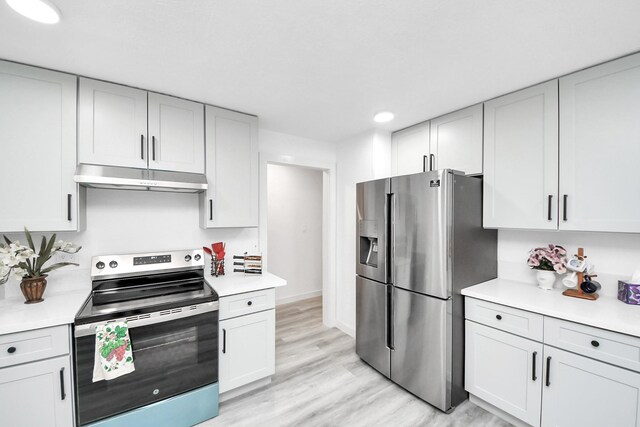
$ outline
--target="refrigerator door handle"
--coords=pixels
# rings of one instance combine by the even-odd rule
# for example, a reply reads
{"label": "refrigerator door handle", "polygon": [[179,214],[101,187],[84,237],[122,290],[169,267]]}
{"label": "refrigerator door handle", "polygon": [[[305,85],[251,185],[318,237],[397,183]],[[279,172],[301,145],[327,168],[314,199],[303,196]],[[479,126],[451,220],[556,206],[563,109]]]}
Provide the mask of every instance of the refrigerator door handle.
{"label": "refrigerator door handle", "polygon": [[394,284],[395,282],[395,269],[394,265],[395,261],[395,234],[396,236],[395,227],[395,214],[396,210],[397,198],[395,194],[392,193],[388,195],[389,215],[390,219],[388,244],[387,250],[389,267],[388,272],[388,282]]}
{"label": "refrigerator door handle", "polygon": [[393,318],[394,318],[393,311],[393,287],[388,285],[386,291],[386,302],[387,304],[385,312],[386,322],[386,328],[387,348],[390,350],[394,350]]}

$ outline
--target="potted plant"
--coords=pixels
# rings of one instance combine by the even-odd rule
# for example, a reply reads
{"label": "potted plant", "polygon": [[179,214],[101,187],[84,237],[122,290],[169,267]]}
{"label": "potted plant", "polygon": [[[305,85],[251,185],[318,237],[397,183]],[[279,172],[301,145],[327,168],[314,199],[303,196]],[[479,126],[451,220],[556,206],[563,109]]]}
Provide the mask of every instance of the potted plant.
{"label": "potted plant", "polygon": [[24,246],[18,241],[12,241],[4,235],[4,243],[0,241],[0,285],[7,282],[12,271],[15,277],[21,281],[20,287],[27,304],[38,303],[43,301],[42,297],[46,287],[48,273],[59,268],[70,265],[78,266],[78,263],[66,262],[61,262],[44,267],[56,252],[77,253],[82,247],[60,240],[56,241],[56,233],[48,239],[44,236],[37,252],[30,232],[25,227],[25,234],[28,246]]}
{"label": "potted plant", "polygon": [[555,281],[555,273],[562,274],[566,273],[566,250],[562,246],[550,244],[546,247],[542,247],[531,249],[529,253],[528,266],[532,269],[537,270],[536,277],[538,282],[538,286],[542,289],[548,290],[552,289]]}

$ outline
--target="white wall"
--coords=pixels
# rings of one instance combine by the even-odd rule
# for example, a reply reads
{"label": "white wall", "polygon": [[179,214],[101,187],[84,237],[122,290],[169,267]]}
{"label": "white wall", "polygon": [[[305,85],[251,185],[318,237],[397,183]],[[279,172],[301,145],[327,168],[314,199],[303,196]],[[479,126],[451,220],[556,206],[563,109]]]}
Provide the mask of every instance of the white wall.
{"label": "white wall", "polygon": [[337,152],[338,185],[337,196],[338,221],[337,226],[337,294],[337,326],[350,335],[355,335],[355,275],[356,251],[355,247],[356,239],[356,183],[390,176],[390,164],[391,142],[390,133],[385,131],[373,130],[338,143]]}
{"label": "white wall", "polygon": [[269,255],[269,271],[287,280],[287,286],[276,289],[276,299],[280,304],[320,295],[322,290],[322,247],[323,171],[300,167],[269,164],[267,173],[268,199],[268,237],[267,248]]}
{"label": "white wall", "polygon": [[316,140],[260,129],[259,134],[259,149],[260,153],[268,153],[282,155],[282,160],[285,164],[287,159],[312,159],[320,161],[336,163],[336,143]]}
{"label": "white wall", "polygon": [[[87,230],[79,233],[59,233],[58,237],[84,246],[78,256],[79,267],[71,267],[51,273],[48,279],[47,292],[78,287],[90,287],[90,258],[97,255],[162,251],[176,249],[198,248],[219,241],[227,242],[227,257],[247,251],[252,252],[258,251],[258,232],[257,228],[237,229],[204,230],[199,227],[199,209],[198,196],[194,194],[166,193],[142,191],[131,191],[96,189],[87,189]],[[19,288],[13,281],[7,284],[5,297],[21,294]],[[14,234],[10,238],[26,242],[22,234]]]}
{"label": "white wall", "polygon": [[[617,288],[617,280],[622,279],[628,280],[636,268],[640,267],[640,234],[577,232],[551,232],[508,230],[499,230],[498,237],[498,277],[520,281],[535,283],[535,271],[529,269],[526,264],[529,249],[552,243],[564,246],[570,255],[577,253],[577,247],[583,247],[590,262],[594,264],[598,276],[595,280],[599,281],[603,287],[601,294],[611,296],[616,296]],[[560,280],[556,280],[556,287],[561,288]]]}

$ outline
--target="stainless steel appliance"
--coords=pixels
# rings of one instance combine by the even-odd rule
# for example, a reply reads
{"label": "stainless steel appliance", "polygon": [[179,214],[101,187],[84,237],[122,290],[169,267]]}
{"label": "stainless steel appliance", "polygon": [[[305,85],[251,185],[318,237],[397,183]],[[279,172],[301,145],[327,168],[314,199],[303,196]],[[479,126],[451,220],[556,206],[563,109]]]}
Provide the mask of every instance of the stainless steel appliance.
{"label": "stainless steel appliance", "polygon": [[440,170],[361,183],[357,184],[356,352],[364,361],[402,387],[443,411],[451,410],[468,397],[464,389],[464,316],[461,289],[497,277],[497,231],[482,229],[482,182],[480,178],[468,177],[451,170]]}
{"label": "stainless steel appliance", "polygon": [[[115,256],[99,256],[92,259],[92,293],[78,313],[74,323],[75,382],[77,393],[77,424],[95,426],[154,425],[191,426],[218,414],[218,296],[204,280],[204,261],[202,249]],[[95,356],[95,327],[108,321],[128,321],[135,371],[108,381],[92,382]]]}

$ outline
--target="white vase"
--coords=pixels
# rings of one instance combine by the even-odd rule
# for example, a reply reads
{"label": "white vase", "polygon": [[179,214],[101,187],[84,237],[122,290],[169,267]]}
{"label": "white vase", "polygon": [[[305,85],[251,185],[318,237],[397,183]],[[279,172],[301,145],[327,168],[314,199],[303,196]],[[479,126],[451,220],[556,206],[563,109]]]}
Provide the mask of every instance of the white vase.
{"label": "white vase", "polygon": [[538,283],[538,287],[545,290],[549,290],[553,289],[553,286],[555,282],[556,276],[554,271],[541,270],[537,270],[536,277]]}

